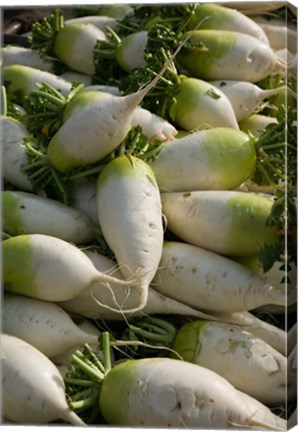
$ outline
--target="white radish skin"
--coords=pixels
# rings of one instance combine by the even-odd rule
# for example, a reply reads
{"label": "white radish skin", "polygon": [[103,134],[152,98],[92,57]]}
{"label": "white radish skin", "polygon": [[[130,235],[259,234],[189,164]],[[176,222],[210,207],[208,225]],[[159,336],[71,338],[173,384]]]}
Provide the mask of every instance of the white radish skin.
{"label": "white radish skin", "polygon": [[179,360],[162,358],[150,358],[152,359],[129,360],[114,367],[107,375],[102,385],[99,402],[102,414],[108,423],[126,426],[153,427],[161,427],[213,429],[259,429],[277,430],[285,428],[286,421],[272,414],[270,410],[258,401],[237,390],[226,380],[214,372],[202,367]]}
{"label": "white radish skin", "polygon": [[3,408],[3,415],[10,420],[23,424],[39,425],[48,423],[55,420],[63,420],[74,425],[85,426],[85,424],[69,407],[66,401],[64,382],[60,373],[54,364],[43,354],[31,345],[20,339],[10,335],[2,334],[1,339],[2,398]]}
{"label": "white radish skin", "polygon": [[220,320],[234,324],[240,325],[245,330],[262,339],[282,354],[286,355],[287,338],[287,334],[284,330],[256,317],[255,315],[247,311],[244,311],[239,313],[225,314],[214,314]]}
{"label": "white radish skin", "polygon": [[[140,316],[154,314],[165,314],[189,316],[206,318],[211,316],[203,313],[163,295],[150,287],[148,291],[148,298],[145,306],[141,311],[129,314],[124,311],[131,309],[138,302],[138,294],[135,289],[126,290],[122,287],[117,286],[117,284],[111,284],[113,294],[102,285],[95,284],[80,295],[70,300],[58,304],[69,313],[84,316],[88,318],[110,320],[124,320],[125,316]],[[90,258],[97,270],[104,273],[111,274],[118,279],[123,279],[121,272],[115,268],[115,262],[104,256],[91,250],[86,249],[85,253]],[[98,302],[108,306],[108,307],[101,306]],[[119,312],[112,310],[116,308]]]}
{"label": "white radish skin", "polygon": [[259,87],[255,84],[247,82],[242,81],[226,80],[218,81],[211,81],[211,84],[222,91],[228,98],[231,103],[235,113],[238,122],[243,120],[253,113],[260,104],[266,99],[272,96],[277,95],[284,92],[289,90],[286,86],[282,86],[274,89],[264,90]]}
{"label": "white radish skin", "polygon": [[194,321],[183,325],[178,331],[172,349],[181,355],[183,359],[214,371],[226,379],[239,390],[248,394],[266,405],[273,406],[285,403],[287,380],[286,372],[287,368],[287,358],[261,339],[254,336],[240,327],[224,323],[201,321]]}
{"label": "white radish skin", "polygon": [[26,174],[21,171],[22,166],[28,164],[28,157],[22,140],[29,137],[29,133],[21,122],[12,118],[5,116],[0,116],[0,124],[1,134],[0,139],[2,155],[2,174],[5,180],[6,180],[17,188],[27,191],[32,191],[32,186]]}
{"label": "white radish skin", "polygon": [[77,244],[88,244],[95,240],[95,227],[89,217],[81,211],[72,208],[54,200],[26,192],[14,191],[3,191],[1,196],[3,207],[3,227],[6,232],[11,235],[28,234],[43,234],[56,237],[69,242]]}
{"label": "white radish skin", "polygon": [[[143,133],[147,136],[150,141],[157,139],[161,141],[169,140],[173,140],[178,133],[175,127],[167,121],[151,112],[141,107],[136,107],[132,117],[130,127],[141,126]],[[65,121],[85,107],[95,105],[100,100],[105,97],[117,96],[118,91],[117,87],[99,86],[92,86],[83,89],[68,103],[63,112],[63,121]]]}
{"label": "white radish skin", "polygon": [[20,96],[20,103],[23,101],[25,96],[29,94],[33,90],[39,90],[39,83],[45,83],[50,85],[61,92],[63,96],[67,96],[71,89],[71,84],[58,76],[52,73],[38,69],[27,66],[15,64],[17,65],[13,65],[7,66],[3,69],[3,82],[9,83],[6,88],[8,93],[13,93],[17,92]]}
{"label": "white radish skin", "polygon": [[76,209],[85,213],[90,218],[94,225],[94,226],[98,226],[98,220],[96,198],[96,191],[97,187],[96,185],[96,181],[91,179],[83,179],[72,184],[70,194],[70,205]]}
{"label": "white radish skin", "polygon": [[188,131],[218,127],[230,127],[235,129],[239,129],[233,108],[229,100],[223,92],[208,82],[201,79],[181,76],[180,79],[179,90],[176,96],[176,103],[173,112],[173,119],[180,127]]}
{"label": "white radish skin", "polygon": [[50,58],[44,57],[40,57],[38,51],[29,48],[18,46],[9,45],[4,47],[0,51],[0,55],[1,67],[3,68],[10,65],[16,64],[23,65],[46,71],[50,72],[54,72],[54,66],[55,62]]}
{"label": "white radish skin", "polygon": [[277,50],[285,49],[286,48],[293,54],[297,53],[297,30],[295,25],[291,24],[288,20],[284,19],[285,20],[270,17],[270,20],[263,16],[255,16],[253,19],[263,30],[267,36],[270,45],[272,49]]}
{"label": "white radish skin", "polygon": [[105,31],[107,26],[108,26],[113,29],[115,28],[117,23],[116,19],[108,16],[104,16],[90,15],[91,16],[86,16],[69,19],[65,20],[64,23],[66,25],[80,23],[87,24],[91,24],[98,28],[99,30],[104,31]]}
{"label": "white radish skin", "polygon": [[289,354],[287,358],[287,374],[288,384],[287,388],[288,392],[288,397],[290,401],[292,401],[296,399],[297,395],[297,344],[295,344],[295,345]]}
{"label": "white radish skin", "polygon": [[240,2],[235,1],[231,2],[226,2],[225,5],[227,7],[234,8],[238,10],[248,16],[253,16],[266,13],[275,11],[285,6],[285,4],[286,3],[277,1],[269,2],[268,1],[264,2],[255,1],[249,2]]}
{"label": "white radish skin", "polygon": [[[282,74],[286,74],[286,65],[281,62],[269,45],[249,35],[242,33],[227,31],[213,30],[196,30],[192,34],[186,33],[185,36],[190,36],[190,41],[194,47],[197,46],[198,48],[187,49],[187,48],[181,50],[178,60],[182,67],[186,69],[190,75],[207,81],[216,80],[232,80],[247,81],[253,83],[260,81],[269,75]],[[203,45],[205,49],[200,48]]]}
{"label": "white radish skin", "polygon": [[228,313],[246,311],[264,304],[285,304],[285,297],[253,272],[232,260],[201,248],[180,242],[165,242],[159,268],[155,276],[153,285],[155,289],[165,295],[173,298],[196,309],[206,311],[210,313]]}
{"label": "white radish skin", "polygon": [[162,253],[163,235],[162,215],[160,194],[154,174],[149,165],[138,158],[134,157],[119,156],[107,164],[100,174],[97,185],[97,213],[103,237],[114,254],[120,269],[125,278],[138,277],[138,288],[140,298],[139,311],[145,306],[147,300],[148,288],[157,270]]}
{"label": "white radish skin", "polygon": [[174,140],[178,132],[176,128],[170,123],[161,117],[141,107],[137,107],[134,112],[131,123],[131,127],[137,126],[141,126],[143,133],[148,137],[149,141],[153,141],[156,139],[162,141],[170,141]]}
{"label": "white radish skin", "polygon": [[96,44],[97,40],[107,40],[105,33],[92,24],[81,23],[72,23],[64,26],[56,35],[53,49],[58,58],[63,62],[71,69],[75,71],[89,75],[93,75],[95,73],[95,69],[93,61],[93,50]]}
{"label": "white radish skin", "polygon": [[231,257],[249,256],[258,254],[259,248],[266,243],[273,244],[277,243],[277,228],[267,226],[267,222],[273,203],[271,199],[257,194],[239,191],[215,191],[208,191],[161,193],[163,212],[167,221],[167,226],[170,231],[185,242]]}
{"label": "white radish skin", "polygon": [[97,344],[97,336],[88,334],[78,327],[64,310],[54,303],[27,297],[14,294],[5,294],[3,302],[3,316],[2,320],[3,332],[17,337],[28,342],[48,357],[52,357],[62,353],[67,349],[86,343],[92,344]]}
{"label": "white radish skin", "polygon": [[116,282],[120,285],[130,285],[130,281],[121,281],[97,271],[92,263],[86,255],[77,247],[63,240],[50,236],[39,234],[30,234],[12,237],[2,242],[3,262],[3,278],[5,290],[10,292],[24,295],[47,301],[61,301],[70,299],[80,294],[94,283],[109,283]]}
{"label": "white radish skin", "polygon": [[256,156],[254,144],[250,141],[249,136],[232,128],[212,128],[206,130],[198,131],[176,140],[164,146],[161,150],[156,159],[152,162],[151,166],[154,172],[159,186],[161,190],[174,192],[204,190],[221,190],[234,189],[244,182],[254,170],[255,166]]}

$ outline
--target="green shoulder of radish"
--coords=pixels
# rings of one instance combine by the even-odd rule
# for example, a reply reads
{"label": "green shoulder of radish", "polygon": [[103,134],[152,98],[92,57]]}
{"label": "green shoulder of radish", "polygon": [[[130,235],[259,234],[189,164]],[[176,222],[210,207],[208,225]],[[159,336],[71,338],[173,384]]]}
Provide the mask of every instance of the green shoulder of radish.
{"label": "green shoulder of radish", "polygon": [[2,244],[3,260],[3,279],[5,291],[24,295],[42,300],[53,301],[62,301],[72,298],[81,293],[95,282],[109,283],[116,282],[120,285],[127,285],[131,282],[118,280],[97,270],[87,256],[77,247],[63,240],[51,236],[39,234],[24,234],[4,240]]}
{"label": "green shoulder of radish", "polygon": [[56,367],[47,357],[34,347],[28,343],[12,335],[1,334],[1,359],[2,381],[3,398],[2,399],[2,413],[4,417],[14,422],[22,424],[41,425],[58,420],[66,422],[79,426],[84,426],[85,424],[69,407],[66,400],[65,385],[62,376]]}
{"label": "green shoulder of radish", "polygon": [[210,369],[222,376],[239,390],[248,394],[268,406],[275,406],[285,403],[287,395],[287,358],[261,339],[256,337],[239,326],[219,322],[193,321],[183,325],[178,331],[172,348],[185,360]]}
{"label": "green shoulder of radish", "polygon": [[246,134],[233,128],[227,128],[217,127],[192,133],[184,137],[177,139],[163,147],[151,165],[161,190],[174,192],[204,190],[222,190],[233,189],[239,186],[251,175],[255,168],[256,160],[256,154],[254,144]]}
{"label": "green shoulder of radish", "polygon": [[267,44],[252,36],[238,32],[230,31],[210,30],[196,30],[191,33],[186,33],[185,36],[189,35],[190,37],[188,45],[184,46],[179,54],[177,59],[180,65],[188,71],[192,76],[207,80],[241,80],[253,83],[260,81],[269,75],[280,74],[285,74],[286,70],[285,64],[279,59],[271,48]]}
{"label": "green shoulder of radish", "polygon": [[258,23],[238,10],[229,8],[222,4],[204,3],[206,4],[201,3],[196,5],[193,15],[188,24],[188,29],[194,29],[197,25],[199,29],[206,29],[225,30],[243,33],[254,37],[268,44],[268,39],[265,32]]}
{"label": "green shoulder of radish", "polygon": [[71,84],[60,77],[50,72],[45,71],[28,66],[16,64],[11,65],[3,68],[3,76],[2,78],[8,94],[16,95],[17,93],[20,102],[24,101],[25,97],[33,90],[38,90],[39,86],[39,83],[45,83],[50,85],[61,92],[63,96],[67,96],[71,89]]}
{"label": "green shoulder of radish", "polygon": [[77,244],[85,244],[92,243],[95,239],[95,227],[87,215],[80,211],[72,208],[54,200],[26,192],[14,191],[2,191],[3,226],[4,231],[11,235],[26,234],[43,234],[59,238],[66,241]]}
{"label": "green shoulder of radish", "polygon": [[[247,256],[258,253],[265,244],[276,245],[280,240],[277,226],[269,226],[267,222],[273,205],[272,199],[252,192],[224,191],[195,191],[193,192],[178,192],[174,193],[166,192],[161,194],[164,214],[167,220],[167,226],[170,231],[186,242],[202,247],[221,254],[234,257]],[[187,220],[187,224],[182,222]]]}
{"label": "green shoulder of radish", "polygon": [[148,287],[153,278],[158,267],[162,251],[163,237],[163,228],[160,192],[153,172],[148,164],[138,158],[127,156],[119,156],[107,164],[98,177],[97,190],[97,210],[100,227],[104,238],[115,256],[121,272],[126,278],[137,277],[139,282],[140,307],[144,307],[147,299]]}

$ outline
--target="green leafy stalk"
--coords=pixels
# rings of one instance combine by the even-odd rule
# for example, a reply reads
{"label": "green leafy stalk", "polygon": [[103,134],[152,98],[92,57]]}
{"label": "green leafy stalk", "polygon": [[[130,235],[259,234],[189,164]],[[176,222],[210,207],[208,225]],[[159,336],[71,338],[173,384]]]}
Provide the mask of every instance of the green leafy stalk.
{"label": "green leafy stalk", "polygon": [[42,56],[47,55],[56,57],[54,52],[54,48],[55,38],[57,34],[64,26],[64,19],[62,10],[56,8],[53,13],[47,18],[45,18],[40,22],[35,22],[32,27],[32,31],[30,36],[28,38],[32,48],[38,50]]}

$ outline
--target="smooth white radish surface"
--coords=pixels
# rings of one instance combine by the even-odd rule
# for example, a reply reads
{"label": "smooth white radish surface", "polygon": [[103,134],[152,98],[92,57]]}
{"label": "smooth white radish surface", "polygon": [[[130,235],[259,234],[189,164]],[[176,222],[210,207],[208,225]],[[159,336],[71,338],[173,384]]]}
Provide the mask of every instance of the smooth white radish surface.
{"label": "smooth white radish surface", "polygon": [[152,359],[129,360],[114,367],[108,374],[102,386],[99,401],[102,413],[108,423],[128,426],[173,427],[181,428],[226,429],[234,428],[279,430],[285,428],[286,421],[273,414],[265,405],[237,390],[226,380],[214,372],[200,366],[173,359],[159,358],[150,358]]}
{"label": "smooth white radish surface", "polygon": [[52,357],[57,355],[72,347],[86,343],[97,344],[97,336],[88,334],[75,325],[75,324],[66,312],[56,304],[15,294],[5,294],[3,301],[2,318],[2,324],[3,332],[9,334],[16,336],[32,345],[48,357]]}
{"label": "smooth white radish surface", "polygon": [[[153,287],[149,287],[148,294],[148,298],[146,304],[142,310],[131,314],[125,312],[125,309],[132,309],[139,300],[138,293],[133,289],[126,289],[115,284],[111,284],[112,292],[102,285],[94,284],[91,287],[80,295],[70,300],[58,303],[61,307],[70,313],[84,316],[88,318],[111,320],[123,320],[125,316],[138,316],[154,314],[169,314],[207,318],[208,314],[205,314],[160,293],[156,291]],[[115,268],[115,262],[112,260],[94,251],[86,249],[85,253],[91,260],[96,268],[103,273],[111,274],[118,279],[123,279],[121,272]],[[118,309],[118,312],[112,309]],[[102,306],[107,305],[107,307]]]}
{"label": "smooth white radish surface", "polygon": [[286,91],[288,87],[283,86],[272,89],[265,90],[252,83],[243,81],[227,80],[220,80],[216,81],[211,81],[212,85],[221,90],[228,98],[231,103],[235,113],[238,122],[242,121],[255,111],[258,106],[266,99],[272,96],[277,95]]}
{"label": "smooth white radish surface", "polygon": [[131,122],[131,127],[137,126],[141,126],[143,133],[147,136],[150,141],[157,139],[161,141],[173,141],[178,132],[177,129],[170,123],[161,117],[141,107],[137,107],[134,112]]}
{"label": "smooth white radish surface", "polygon": [[94,282],[103,283],[109,283],[116,282],[120,285],[129,285],[128,281],[121,281],[97,271],[92,263],[86,255],[77,247],[65,241],[55,237],[38,234],[26,235],[21,235],[4,240],[2,244],[3,260],[3,275],[4,289],[11,292],[49,301],[62,301],[75,297],[91,286]]}
{"label": "smooth white radish surface", "polygon": [[86,214],[81,211],[70,207],[57,201],[30,193],[18,191],[3,191],[1,196],[3,205],[3,227],[6,232],[11,235],[26,234],[43,234],[56,237],[69,242],[77,244],[83,244],[90,243],[95,240],[95,226]]}
{"label": "smooth white radish surface", "polygon": [[285,19],[281,19],[273,17],[259,16],[255,16],[253,19],[262,29],[265,33],[268,39],[270,45],[272,49],[276,50],[280,50],[286,48],[293,54],[297,52],[297,27],[289,20]]}
{"label": "smooth white radish surface", "polygon": [[256,156],[255,147],[249,136],[239,131],[232,128],[212,128],[210,129],[194,132],[184,137],[176,139],[162,148],[156,159],[152,162],[151,166],[155,174],[158,185],[162,191],[170,191],[174,192],[204,190],[222,190],[233,189],[237,187],[245,181],[255,168]]}
{"label": "smooth white radish surface", "polygon": [[[191,76],[207,80],[240,80],[254,83],[260,81],[269,75],[282,74],[286,74],[286,67],[275,54],[269,45],[252,36],[242,33],[230,31],[210,30],[195,30],[192,34],[186,33],[185,36],[190,35],[190,41],[195,48],[189,49],[185,48],[181,50],[178,60],[182,67],[186,69]],[[204,51],[200,48],[204,45]]]}
{"label": "smooth white radish surface", "polygon": [[84,426],[85,424],[68,406],[66,400],[64,382],[60,373],[56,367],[45,355],[28,343],[11,335],[1,334],[1,362],[3,415],[10,420],[23,424],[41,425],[59,419],[75,425]]}
{"label": "smooth white radish surface", "polygon": [[239,390],[244,392],[257,399],[266,405],[273,406],[286,403],[287,369],[287,358],[261,339],[244,330],[238,326],[225,323],[202,321],[194,321],[184,324],[178,331],[172,348],[186,360],[214,371],[226,379]]}
{"label": "smooth white radish surface", "polygon": [[137,286],[140,296],[140,309],[145,306],[147,299],[148,287],[154,276],[158,267],[162,252],[163,234],[162,214],[160,194],[154,174],[149,165],[140,159],[135,157],[119,156],[107,164],[99,176],[97,186],[97,209],[100,226],[103,235],[109,247],[113,251],[120,269],[125,278],[138,278]]}
{"label": "smooth white radish surface", "polygon": [[70,83],[76,82],[85,84],[86,86],[90,86],[92,82],[92,77],[89,75],[78,72],[72,71],[67,71],[63,73],[59,76],[62,78],[66,81]]}
{"label": "smooth white radish surface", "polygon": [[285,296],[276,290],[252,271],[230,259],[195,246],[180,242],[165,242],[159,267],[154,278],[154,288],[165,295],[173,298],[194,308],[212,313],[229,313],[255,309],[255,305],[272,304],[284,305],[286,301]]}
{"label": "smooth white radish surface", "polygon": [[98,221],[96,199],[96,181],[91,179],[83,179],[72,183],[70,191],[70,205],[76,209],[83,212],[88,215],[91,220],[96,227],[98,225]]}
{"label": "smooth white radish surface", "polygon": [[101,30],[91,23],[78,22],[76,23],[70,23],[66,25],[56,34],[53,49],[58,58],[72,70],[89,75],[95,74],[95,69],[93,61],[93,50],[96,44],[97,40],[107,40],[106,36],[103,30]]}
{"label": "smooth white radish surface", "polygon": [[0,53],[1,67],[3,68],[10,65],[16,64],[23,65],[50,72],[54,72],[54,62],[52,59],[45,57],[42,58],[37,51],[30,48],[18,46],[10,45],[6,45],[5,47],[1,48]]}
{"label": "smooth white radish surface", "polygon": [[297,323],[296,323],[288,330],[287,335],[287,349],[288,353],[291,352],[294,347],[297,343]]}
{"label": "smooth white radish surface", "polygon": [[2,115],[0,118],[0,126],[1,132],[0,139],[0,143],[2,154],[2,174],[5,180],[6,180],[16,187],[26,191],[31,191],[32,187],[27,175],[21,171],[22,166],[28,164],[28,158],[24,145],[23,139],[29,137],[29,133],[21,122],[12,118]]}
{"label": "smooth white radish surface", "polygon": [[185,242],[228,256],[249,256],[258,254],[260,248],[266,243],[274,244],[278,241],[277,227],[269,227],[267,222],[273,203],[272,199],[251,192],[233,191],[217,191],[204,191],[165,193],[161,194],[163,212],[166,218],[168,230]]}

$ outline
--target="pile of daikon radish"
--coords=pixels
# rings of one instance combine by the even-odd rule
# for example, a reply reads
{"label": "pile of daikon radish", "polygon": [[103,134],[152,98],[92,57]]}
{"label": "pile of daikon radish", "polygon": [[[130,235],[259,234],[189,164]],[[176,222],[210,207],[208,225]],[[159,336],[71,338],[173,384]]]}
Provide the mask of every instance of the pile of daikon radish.
{"label": "pile of daikon radish", "polygon": [[[268,160],[275,177],[267,175],[257,140],[281,125],[280,112],[296,115],[296,8],[289,10],[290,20],[285,19],[286,4],[258,2],[245,11],[245,3],[204,3],[179,5],[115,5],[92,8],[73,9],[74,18],[64,21],[56,10],[49,21],[35,24],[29,36],[31,47],[5,46],[1,49],[2,83],[1,143],[2,157],[2,270],[3,278],[1,360],[2,423],[32,424],[67,423],[78,425],[106,424],[119,426],[230,429],[286,430],[288,417],[295,415],[297,393],[296,322],[296,257],[287,262],[287,250],[276,260],[276,255],[287,234],[277,223],[269,223],[281,192],[294,189],[293,172],[280,162],[295,150],[271,137]],[[149,49],[153,30],[163,31],[165,13],[169,14],[168,48],[160,50],[161,68],[152,72]],[[126,93],[124,87],[140,73],[147,73],[147,82],[136,81],[137,91]],[[122,349],[126,344],[152,349],[148,353],[134,358],[133,352]],[[161,85],[169,86],[169,110],[165,108]],[[275,257],[269,268],[264,268],[263,250]],[[266,184],[258,184],[256,171],[271,180]],[[35,30],[42,39],[43,51],[36,49]],[[296,121],[289,126],[289,133],[296,134]],[[270,151],[278,146],[280,153],[272,155]]]}

